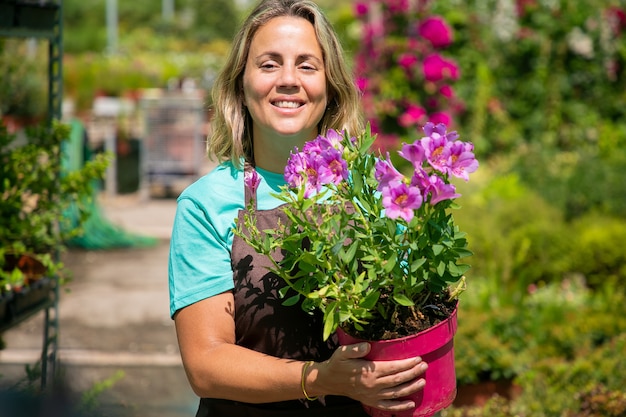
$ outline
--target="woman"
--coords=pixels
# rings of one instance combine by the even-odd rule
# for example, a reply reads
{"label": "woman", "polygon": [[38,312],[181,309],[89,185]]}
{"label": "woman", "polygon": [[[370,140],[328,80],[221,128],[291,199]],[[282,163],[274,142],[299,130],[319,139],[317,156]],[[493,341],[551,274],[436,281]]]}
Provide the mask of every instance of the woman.
{"label": "woman", "polygon": [[[281,216],[280,201],[269,195],[284,183],[283,172],[291,150],[330,128],[355,132],[361,128],[359,97],[335,33],[318,7],[309,0],[268,0],[260,3],[252,12],[235,38],[232,51],[214,87],[215,117],[208,152],[221,161],[218,167],[185,190],[180,196],[171,240],[169,281],[172,315],[175,322],[182,359],[191,387],[201,399],[197,416],[364,416],[360,402],[386,410],[401,411],[414,408],[413,401],[400,398],[422,389],[425,383],[421,376],[427,367],[420,358],[383,362],[361,360],[369,351],[368,343],[339,347],[336,341],[322,342],[321,317],[307,315],[297,306],[284,307],[277,290],[284,285],[264,268],[269,263],[231,233],[236,220],[250,203],[256,204],[258,222],[273,227]],[[254,197],[244,185],[244,176],[255,171],[262,178]]]}

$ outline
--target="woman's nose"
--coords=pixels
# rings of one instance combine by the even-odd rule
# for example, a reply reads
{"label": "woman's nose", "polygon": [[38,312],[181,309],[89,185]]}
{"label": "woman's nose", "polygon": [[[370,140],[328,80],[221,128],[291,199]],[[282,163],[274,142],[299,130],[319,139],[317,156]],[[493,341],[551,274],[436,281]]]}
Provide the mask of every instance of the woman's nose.
{"label": "woman's nose", "polygon": [[299,85],[299,81],[296,68],[292,66],[283,66],[281,70],[280,78],[279,83],[281,87],[293,87]]}

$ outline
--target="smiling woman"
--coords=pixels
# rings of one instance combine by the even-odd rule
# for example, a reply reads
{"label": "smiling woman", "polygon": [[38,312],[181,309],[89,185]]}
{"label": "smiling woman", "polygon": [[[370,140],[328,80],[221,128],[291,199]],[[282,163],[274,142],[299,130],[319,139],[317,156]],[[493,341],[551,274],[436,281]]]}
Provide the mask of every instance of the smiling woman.
{"label": "smiling woman", "polygon": [[281,172],[292,148],[316,137],[318,133],[318,123],[325,111],[328,99],[322,49],[316,39],[314,26],[304,18],[284,16],[273,19],[258,30],[251,43],[243,79],[244,102],[252,120],[254,146],[254,159],[258,167],[277,172]]}
{"label": "smiling woman", "polygon": [[[269,261],[232,232],[248,208],[254,208],[260,229],[273,228],[287,220],[275,194],[286,183],[283,174],[291,152],[329,129],[356,133],[362,129],[359,95],[336,35],[325,16],[315,3],[307,0],[265,0],[254,9],[234,39],[233,48],[214,86],[213,99],[214,107],[213,132],[208,144],[208,154],[220,162],[214,170],[187,188],[179,197],[171,241],[169,268],[170,312],[175,321],[181,354],[190,384],[201,400],[197,416],[292,416],[361,417],[366,415],[360,403],[394,412],[413,409],[416,403],[404,397],[423,389],[423,374],[427,366],[420,358],[378,362],[365,360],[370,348],[368,343],[339,347],[336,335],[322,341],[322,316],[284,305],[280,288],[285,286],[277,275],[268,271]],[[245,186],[245,178],[258,184],[253,193]]]}

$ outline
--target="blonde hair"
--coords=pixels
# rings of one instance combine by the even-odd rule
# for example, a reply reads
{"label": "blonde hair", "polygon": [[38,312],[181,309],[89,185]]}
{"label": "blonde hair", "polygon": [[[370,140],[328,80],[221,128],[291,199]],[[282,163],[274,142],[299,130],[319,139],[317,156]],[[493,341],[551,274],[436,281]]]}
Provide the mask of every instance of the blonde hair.
{"label": "blonde hair", "polygon": [[252,39],[259,28],[274,18],[286,16],[304,18],[312,24],[322,50],[325,68],[329,101],[328,106],[318,126],[321,133],[328,129],[345,130],[356,135],[363,125],[358,91],[351,72],[345,62],[343,49],[332,26],[316,4],[308,0],[264,0],[255,8],[244,22],[234,39],[232,48],[226,62],[213,87],[213,106],[212,133],[207,145],[208,156],[222,162],[230,159],[236,167],[241,168],[243,160],[253,162],[253,151],[251,119],[243,103],[243,75]]}

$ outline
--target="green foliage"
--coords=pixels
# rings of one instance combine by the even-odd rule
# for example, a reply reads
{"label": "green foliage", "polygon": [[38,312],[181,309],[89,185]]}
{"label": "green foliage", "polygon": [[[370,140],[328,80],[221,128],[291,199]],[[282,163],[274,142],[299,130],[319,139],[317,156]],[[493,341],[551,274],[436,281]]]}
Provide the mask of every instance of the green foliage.
{"label": "green foliage", "polygon": [[[538,287],[525,296],[521,306],[502,306],[495,310],[477,304],[476,279],[464,295],[459,313],[459,328],[455,340],[455,357],[459,386],[487,380],[513,380],[520,393],[511,403],[494,397],[486,406],[446,410],[442,416],[542,416],[546,417],[581,416],[619,416],[626,404],[623,389],[625,378],[623,355],[626,348],[626,296],[609,283],[594,291],[589,290],[579,278],[572,278],[561,282]],[[572,409],[591,413],[594,409],[601,414],[568,414]],[[496,287],[494,295],[500,295]]]}
{"label": "green foliage", "polygon": [[[153,39],[181,40],[190,43],[189,52],[199,48],[203,43],[224,40],[230,41],[239,20],[239,12],[234,1],[228,0],[178,0],[174,2],[174,15],[171,21],[164,20],[161,1],[143,0],[135,1],[118,1],[118,39],[123,50],[124,39],[138,31],[148,40]],[[94,0],[87,2],[79,0],[64,0],[64,43],[65,51],[71,54],[91,52],[99,53],[104,52],[107,46],[106,0]]]}
{"label": "green foliage", "polygon": [[543,149],[575,150],[582,146],[596,145],[602,136],[611,135],[611,146],[616,149],[625,144],[626,109],[623,105],[626,93],[626,51],[624,30],[611,6],[618,6],[617,2],[610,0],[596,0],[541,2],[526,2],[520,11],[516,10],[515,3],[490,0],[486,2],[433,2],[433,13],[443,14],[455,28],[456,37],[448,52],[457,59],[464,73],[457,83],[459,94],[467,105],[466,111],[459,120],[462,129],[476,142],[479,153],[496,153],[514,150],[516,146],[531,143],[539,144]]}
{"label": "green foliage", "polygon": [[123,96],[141,89],[167,86],[169,80],[190,77],[200,80],[202,87],[208,87],[209,77],[214,74],[227,47],[225,43],[212,43],[203,47],[204,55],[183,51],[190,45],[171,43],[159,46],[143,43],[142,39],[149,39],[149,32],[126,41],[135,43],[127,49],[131,51],[137,50],[164,49],[168,51],[155,53],[145,52],[112,55],[90,54],[65,56],[64,84],[67,96],[75,99],[77,109],[86,110],[91,108],[94,98],[98,93],[114,96]]}
{"label": "green foliage", "polygon": [[626,281],[626,252],[620,242],[626,242],[626,221],[622,218],[614,218],[592,214],[578,218],[573,222],[572,233],[576,240],[572,254],[572,268],[585,276],[588,284],[594,288],[600,287],[606,282],[622,283]]}
{"label": "green foliage", "polygon": [[[63,242],[80,233],[80,224],[87,218],[88,199],[93,196],[92,187],[95,180],[102,178],[108,163],[108,155],[102,154],[75,171],[64,170],[62,147],[69,135],[69,126],[54,122],[52,127],[38,127],[28,129],[24,138],[20,139],[15,135],[9,134],[4,126],[0,126],[0,195],[2,199],[0,206],[0,253],[17,255],[28,254],[40,259],[52,274],[63,268],[62,264],[53,260],[55,253],[63,248]],[[71,224],[65,213],[73,205],[79,214],[78,224]],[[18,278],[10,270],[1,272],[0,278],[11,282]]]}
{"label": "green foliage", "polygon": [[[626,201],[623,197],[626,193],[626,183],[623,179],[623,168],[626,163],[626,151],[618,148],[604,151],[604,144],[600,147],[585,146],[573,151],[561,151],[554,149],[547,149],[539,144],[534,144],[517,150],[511,157],[511,171],[519,175],[521,180],[537,191],[545,199],[562,212],[566,220],[571,220],[590,212],[594,212],[626,218]],[[617,131],[602,137],[609,138],[611,134],[618,135]],[[606,145],[608,149],[614,145]]]}
{"label": "green foliage", "polygon": [[463,301],[459,310],[458,319],[459,326],[455,338],[455,364],[458,384],[463,385],[486,381],[511,380],[524,372],[530,362],[526,352],[521,351],[513,345],[513,341],[509,338],[497,333],[497,329],[503,327],[497,322],[510,322],[514,313],[511,309],[500,309],[497,317],[490,313],[463,307],[466,303]]}
{"label": "green foliage", "polygon": [[[0,115],[10,115],[25,118],[41,118],[46,115],[46,95],[42,93],[46,90],[45,65],[42,65],[42,59],[45,55],[42,48],[38,48],[38,44],[31,44],[36,47],[31,50],[24,40],[0,39]],[[16,59],[16,56],[22,56],[22,59]]]}
{"label": "green foliage", "polygon": [[559,210],[553,207],[533,190],[525,186],[515,174],[502,174],[496,175],[493,167],[483,166],[472,184],[459,184],[459,191],[465,195],[463,207],[455,216],[460,227],[467,231],[469,244],[475,255],[469,260],[473,266],[471,275],[494,281],[492,285],[500,287],[502,301],[513,302],[517,301],[531,283],[560,281],[564,275],[571,270],[570,264],[571,236]]}

